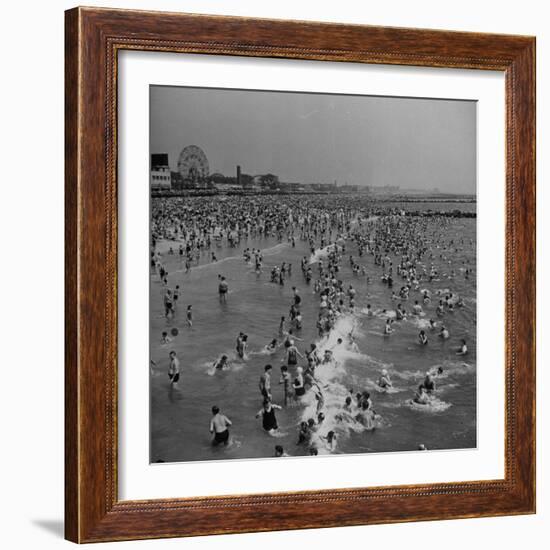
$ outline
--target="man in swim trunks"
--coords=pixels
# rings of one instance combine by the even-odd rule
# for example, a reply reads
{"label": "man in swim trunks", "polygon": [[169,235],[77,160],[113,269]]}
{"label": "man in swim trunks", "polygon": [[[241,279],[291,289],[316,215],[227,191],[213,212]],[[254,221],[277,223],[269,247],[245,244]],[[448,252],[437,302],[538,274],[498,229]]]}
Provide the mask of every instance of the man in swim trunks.
{"label": "man in swim trunks", "polygon": [[163,297],[165,310],[165,317],[167,318],[174,315],[173,304],[173,298],[172,293],[170,289],[167,289],[166,292]]}
{"label": "man in swim trunks", "polygon": [[259,386],[260,391],[264,399],[272,399],[271,390],[271,374],[272,366],[269,364],[264,367],[264,374],[260,377]]}
{"label": "man in swim trunks", "polygon": [[169,355],[170,360],[169,367],[168,376],[169,374],[170,382],[171,386],[176,386],[179,380],[180,374],[180,366],[179,368],[180,363],[175,351],[171,351]]}
{"label": "man in swim trunks", "polygon": [[212,412],[213,416],[210,422],[210,431],[214,436],[212,443],[215,447],[221,443],[227,445],[229,441],[229,432],[228,428],[233,424],[225,415],[221,414],[218,406],[212,406]]}
{"label": "man in swim trunks", "polygon": [[219,280],[220,280],[218,288],[219,292],[219,298],[221,303],[226,303],[228,290],[228,284],[225,277],[221,275]]}

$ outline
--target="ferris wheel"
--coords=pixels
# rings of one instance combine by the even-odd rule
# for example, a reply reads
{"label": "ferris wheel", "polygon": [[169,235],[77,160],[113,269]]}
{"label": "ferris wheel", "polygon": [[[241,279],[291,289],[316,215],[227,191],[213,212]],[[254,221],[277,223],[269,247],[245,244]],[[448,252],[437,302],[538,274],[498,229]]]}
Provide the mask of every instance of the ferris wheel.
{"label": "ferris wheel", "polygon": [[189,145],[184,148],[179,155],[178,164],[178,171],[184,180],[189,180],[196,182],[209,176],[209,166],[207,158],[203,150],[199,147],[195,145]]}

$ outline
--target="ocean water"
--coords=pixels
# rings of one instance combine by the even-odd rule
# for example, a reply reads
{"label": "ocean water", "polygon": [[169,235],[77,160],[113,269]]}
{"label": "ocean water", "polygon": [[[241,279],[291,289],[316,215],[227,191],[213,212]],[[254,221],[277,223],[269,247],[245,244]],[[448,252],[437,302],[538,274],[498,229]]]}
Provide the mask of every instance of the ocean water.
{"label": "ocean water", "polygon": [[[299,264],[303,256],[316,261],[322,252],[312,256],[307,241],[296,240],[296,246],[273,237],[247,239],[235,247],[212,244],[212,250],[203,252],[199,264],[186,273],[177,253],[178,241],[161,241],[157,244],[169,273],[168,287],[180,286],[181,293],[175,318],[164,319],[162,285],[157,274],[151,269],[150,305],[150,346],[153,365],[150,379],[151,461],[182,461],[273,457],[275,445],[282,445],[289,456],[308,455],[308,449],[297,445],[299,422],[316,416],[316,401],[312,392],[277,413],[279,432],[276,437],[266,434],[255,415],[263,406],[257,383],[266,363],[273,365],[272,383],[273,401],[282,405],[283,387],[278,384],[285,348],[267,356],[262,350],[278,334],[279,319],[287,315],[293,298],[292,286],[299,288],[303,321],[297,345],[302,354],[315,341],[321,351],[334,346],[340,336],[345,342],[334,350],[337,365],[322,365],[315,370],[325,394],[325,420],[320,435],[332,429],[338,434],[336,454],[417,450],[421,443],[431,450],[476,447],[476,306],[475,265],[476,219],[467,218],[430,219],[427,231],[432,242],[433,263],[439,270],[439,279],[419,284],[432,292],[432,304],[424,307],[426,314],[394,323],[395,333],[384,337],[383,329],[387,315],[392,316],[398,302],[391,300],[391,291],[380,279],[382,268],[374,265],[373,255],[358,257],[356,244],[347,242],[339,278],[357,290],[355,312],[342,315],[329,335],[319,339],[315,325],[319,309],[319,296],[306,283]],[[366,430],[360,423],[338,421],[347,394],[369,390],[378,419],[375,430]],[[452,292],[465,299],[465,306],[446,313],[443,321],[451,336],[444,342],[426,328],[430,317],[441,323],[435,314],[437,295]],[[233,421],[230,446],[212,447],[209,426],[212,405],[217,405]],[[429,368],[444,368],[431,406],[412,405],[411,398]],[[168,377],[169,351],[173,349],[179,354],[181,373],[178,388],[171,388]],[[292,263],[292,273],[283,286],[269,282],[271,266]],[[263,251],[264,267],[260,275],[243,258],[243,249],[255,247]],[[248,335],[249,355],[246,361],[236,358],[235,343],[240,330]],[[377,390],[376,381],[382,369],[388,369],[395,388],[386,394]],[[217,290],[219,273],[229,281],[227,304],[220,304]],[[353,274],[347,259],[351,253],[366,268],[370,281],[364,276]],[[229,355],[231,365],[229,370],[215,371],[212,364],[223,354]],[[176,327],[179,332],[169,344],[161,345],[161,332]],[[461,338],[467,339],[469,352],[465,357],[455,355]],[[425,328],[429,341],[427,347],[417,344],[418,331]],[[185,310],[190,303],[193,307],[193,327],[186,326]],[[404,306],[408,311],[421,294],[413,291]],[[364,313],[368,303],[378,313],[371,318]],[[357,348],[347,345],[347,335],[352,331]],[[468,280],[462,275],[465,265],[474,271]],[[443,203],[433,203],[432,210],[445,210]],[[393,290],[398,291],[402,280],[396,276]],[[448,210],[461,209],[461,204],[449,203]],[[219,261],[210,263],[210,252],[214,251]],[[320,455],[330,451],[319,444]],[[176,254],[166,253],[172,245]],[[318,270],[313,263],[314,279]]]}

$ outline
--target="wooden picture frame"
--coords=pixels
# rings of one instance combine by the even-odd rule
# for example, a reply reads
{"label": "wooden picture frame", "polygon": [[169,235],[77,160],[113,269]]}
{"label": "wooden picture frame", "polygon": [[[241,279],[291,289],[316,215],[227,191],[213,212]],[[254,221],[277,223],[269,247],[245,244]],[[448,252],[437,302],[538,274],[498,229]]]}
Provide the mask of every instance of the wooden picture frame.
{"label": "wooden picture frame", "polygon": [[[445,519],[535,513],[535,41],[534,37],[304,22],[86,8],[76,8],[66,12],[66,94],[65,121],[66,251],[65,260],[66,310],[65,392],[66,483],[65,512],[66,538],[77,543],[90,542]],[[505,478],[469,482],[312,491],[288,493],[139,501],[119,501],[117,484],[117,53],[128,49],[201,54],[214,54],[502,71],[506,79],[506,227]]]}

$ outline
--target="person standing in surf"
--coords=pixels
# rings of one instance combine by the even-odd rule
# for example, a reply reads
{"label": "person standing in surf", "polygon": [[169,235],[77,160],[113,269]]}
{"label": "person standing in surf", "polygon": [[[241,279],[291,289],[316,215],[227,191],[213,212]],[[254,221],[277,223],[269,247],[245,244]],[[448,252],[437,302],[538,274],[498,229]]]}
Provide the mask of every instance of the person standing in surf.
{"label": "person standing in surf", "polygon": [[298,357],[303,358],[303,356],[298,350],[294,344],[294,340],[289,341],[290,345],[287,347],[286,354],[286,362],[289,367],[296,366],[298,363]]}
{"label": "person standing in surf", "polygon": [[225,277],[223,276],[219,276],[219,281],[220,281],[218,286],[219,296],[220,302],[224,304],[227,302],[228,284]]}
{"label": "person standing in surf", "polygon": [[282,365],[281,368],[281,377],[279,383],[283,385],[283,401],[285,408],[288,404],[290,399],[290,392],[291,378],[286,365]]}
{"label": "person standing in surf", "polygon": [[278,425],[275,413],[276,408],[281,411],[282,407],[273,403],[272,403],[271,399],[267,398],[264,401],[263,408],[256,414],[256,418],[262,418],[262,428],[272,436],[277,429],[278,431]]}
{"label": "person standing in surf", "polygon": [[246,352],[248,347],[248,343],[247,342],[248,336],[240,332],[238,338],[237,337],[236,350],[238,355],[240,359],[246,360],[247,358]]}
{"label": "person standing in surf", "polygon": [[177,387],[180,375],[180,363],[175,351],[171,351],[169,355],[170,360],[168,373],[170,380],[170,387]]}
{"label": "person standing in surf", "polygon": [[229,432],[228,428],[233,424],[225,415],[221,414],[218,406],[212,406],[212,412],[213,416],[210,422],[210,433],[214,435],[212,443],[215,447],[221,443],[224,445],[228,445],[229,441]]}
{"label": "person standing in surf", "polygon": [[272,399],[271,388],[271,374],[272,366],[269,364],[264,367],[264,372],[260,378],[259,385],[260,392],[264,399]]}

